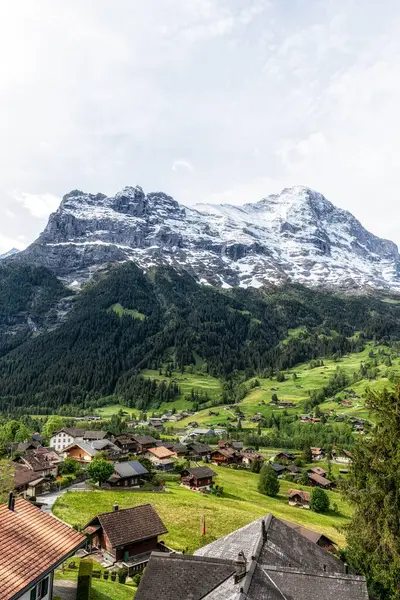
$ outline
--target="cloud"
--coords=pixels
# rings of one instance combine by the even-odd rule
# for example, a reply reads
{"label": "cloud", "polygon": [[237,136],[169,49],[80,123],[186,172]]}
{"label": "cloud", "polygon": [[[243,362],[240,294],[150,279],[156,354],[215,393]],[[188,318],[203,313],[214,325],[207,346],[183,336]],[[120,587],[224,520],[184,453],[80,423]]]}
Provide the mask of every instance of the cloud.
{"label": "cloud", "polygon": [[24,192],[13,192],[12,194],[13,198],[23,206],[33,216],[37,218],[43,218],[48,217],[50,213],[55,211],[59,205],[61,200],[59,197],[49,193],[35,194]]}
{"label": "cloud", "polygon": [[172,166],[172,170],[176,172],[182,171],[186,171],[193,172],[194,168],[192,164],[188,161],[183,159],[178,159],[173,162]]}

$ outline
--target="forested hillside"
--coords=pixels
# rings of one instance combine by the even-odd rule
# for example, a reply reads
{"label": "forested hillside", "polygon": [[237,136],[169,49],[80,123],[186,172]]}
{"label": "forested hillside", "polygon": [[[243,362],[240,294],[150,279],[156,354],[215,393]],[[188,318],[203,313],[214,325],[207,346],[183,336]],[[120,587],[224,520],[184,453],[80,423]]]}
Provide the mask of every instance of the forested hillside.
{"label": "forested hillside", "polygon": [[[8,351],[6,344],[0,362],[0,411],[13,410],[18,407],[54,410],[68,402],[83,407],[101,397],[116,393],[124,399],[128,405],[146,408],[156,401],[173,400],[180,391],[174,382],[158,384],[139,374],[144,369],[158,369],[168,356],[178,370],[200,360],[204,371],[224,381],[234,382],[236,377],[269,376],[274,370],[288,368],[301,361],[354,351],[362,348],[364,339],[387,341],[400,339],[400,305],[368,297],[340,297],[307,289],[299,285],[287,286],[265,290],[233,288],[228,290],[199,285],[187,273],[181,274],[169,268],[158,268],[145,273],[130,263],[111,269],[94,280],[74,299],[73,306],[67,317],[58,327],[48,331],[25,333],[22,343]],[[8,272],[0,273],[0,289],[6,288],[0,308],[8,319],[14,319],[16,306],[20,312],[32,305],[39,320],[67,291],[47,270],[31,268],[26,285],[18,280],[11,286],[7,284]],[[229,389],[233,386],[224,386],[224,401],[231,400]],[[302,333],[292,336],[289,331],[299,328]]]}

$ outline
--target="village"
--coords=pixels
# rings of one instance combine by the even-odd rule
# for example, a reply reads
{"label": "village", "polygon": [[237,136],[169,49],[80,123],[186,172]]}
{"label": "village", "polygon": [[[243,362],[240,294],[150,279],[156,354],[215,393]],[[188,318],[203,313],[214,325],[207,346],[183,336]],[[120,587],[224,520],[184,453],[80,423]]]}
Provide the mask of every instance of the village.
{"label": "village", "polygon": [[[36,561],[39,571],[18,564],[20,571],[17,587],[11,579],[9,597],[39,600],[55,597],[64,600],[75,599],[77,591],[84,581],[123,587],[139,600],[153,598],[155,582],[151,574],[153,570],[178,574],[201,566],[206,555],[216,571],[216,579],[222,586],[223,574],[232,571],[231,589],[240,589],[239,582],[247,576],[249,567],[260,568],[265,560],[262,555],[273,536],[295,536],[301,557],[297,562],[300,568],[298,576],[308,569],[307,553],[313,552],[321,569],[331,560],[333,572],[344,573],[345,566],[339,564],[337,543],[327,535],[299,524],[298,511],[310,511],[310,500],[313,488],[334,491],[351,462],[351,452],[332,448],[328,454],[323,448],[311,447],[305,454],[283,450],[273,453],[245,446],[243,442],[227,437],[224,430],[198,427],[195,420],[180,438],[170,439],[164,428],[170,417],[183,418],[179,415],[165,415],[164,418],[150,418],[145,424],[127,419],[125,432],[113,434],[106,430],[64,427],[54,432],[47,441],[39,434],[33,434],[31,439],[8,448],[14,471],[13,486],[7,505],[1,506],[0,517],[7,521],[1,542],[6,546],[14,545],[19,555],[30,557],[13,527],[19,528],[26,519],[34,530],[33,536],[44,537],[34,542],[44,551],[49,539],[60,551],[50,553],[42,562]],[[268,515],[245,527],[245,533],[237,533],[238,539],[228,538],[232,548],[231,561],[221,569],[218,546],[224,543],[222,538],[208,545],[207,554],[202,554],[202,547],[187,555],[185,549],[171,547],[162,539],[171,524],[165,524],[152,504],[152,495],[165,494],[167,503],[170,482],[203,497],[224,499],[223,472],[251,473],[257,475],[265,464],[269,465],[279,481],[285,484],[286,503],[290,518],[280,519]],[[80,497],[90,490],[132,493],[132,507],[122,508],[116,500],[108,511],[98,513],[76,530],[53,516],[52,509],[55,500],[68,490],[73,490]],[[139,491],[148,492],[149,503],[136,505],[135,494]],[[363,585],[358,579],[345,574],[346,584],[355,589]],[[261,550],[258,554],[246,551],[258,536]],[[0,560],[0,572],[10,571],[10,564]],[[207,524],[205,516],[200,524],[201,534],[206,536]],[[281,541],[283,552],[290,554],[290,543]],[[89,558],[90,574],[85,576],[81,572]],[[281,565],[268,559],[266,564],[275,569]],[[95,417],[86,419],[87,423],[100,421]],[[53,541],[53,529],[57,532],[57,539]],[[208,439],[217,439],[216,443],[207,443]]]}

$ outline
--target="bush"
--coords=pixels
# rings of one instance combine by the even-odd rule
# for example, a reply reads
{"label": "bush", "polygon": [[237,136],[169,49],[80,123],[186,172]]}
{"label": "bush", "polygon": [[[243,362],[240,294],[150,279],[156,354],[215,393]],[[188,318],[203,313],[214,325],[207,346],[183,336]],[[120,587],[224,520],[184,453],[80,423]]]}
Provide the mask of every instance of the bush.
{"label": "bush", "polygon": [[263,466],[260,473],[258,484],[258,491],[261,493],[271,497],[274,497],[278,495],[280,488],[280,484],[276,473],[269,463]]}
{"label": "bush", "polygon": [[118,577],[119,583],[124,584],[125,584],[128,574],[128,570],[125,568],[121,568],[118,572]]}
{"label": "bush", "polygon": [[136,587],[138,587],[140,583],[142,575],[142,573],[138,573],[134,575],[132,579],[133,583]]}
{"label": "bush", "polygon": [[323,513],[329,511],[330,501],[328,494],[322,489],[318,487],[314,487],[311,493],[310,502],[310,509],[315,512],[319,513]]}

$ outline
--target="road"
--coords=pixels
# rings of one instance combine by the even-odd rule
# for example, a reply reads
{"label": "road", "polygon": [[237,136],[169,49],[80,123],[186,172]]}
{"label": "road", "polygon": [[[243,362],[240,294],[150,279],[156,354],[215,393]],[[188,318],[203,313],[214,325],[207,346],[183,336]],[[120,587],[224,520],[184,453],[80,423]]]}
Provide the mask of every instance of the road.
{"label": "road", "polygon": [[51,514],[55,501],[62,495],[66,492],[73,491],[78,493],[87,491],[85,482],[82,482],[63,489],[62,490],[39,496],[38,495],[36,499],[38,503],[42,504],[42,510],[47,513]]}

